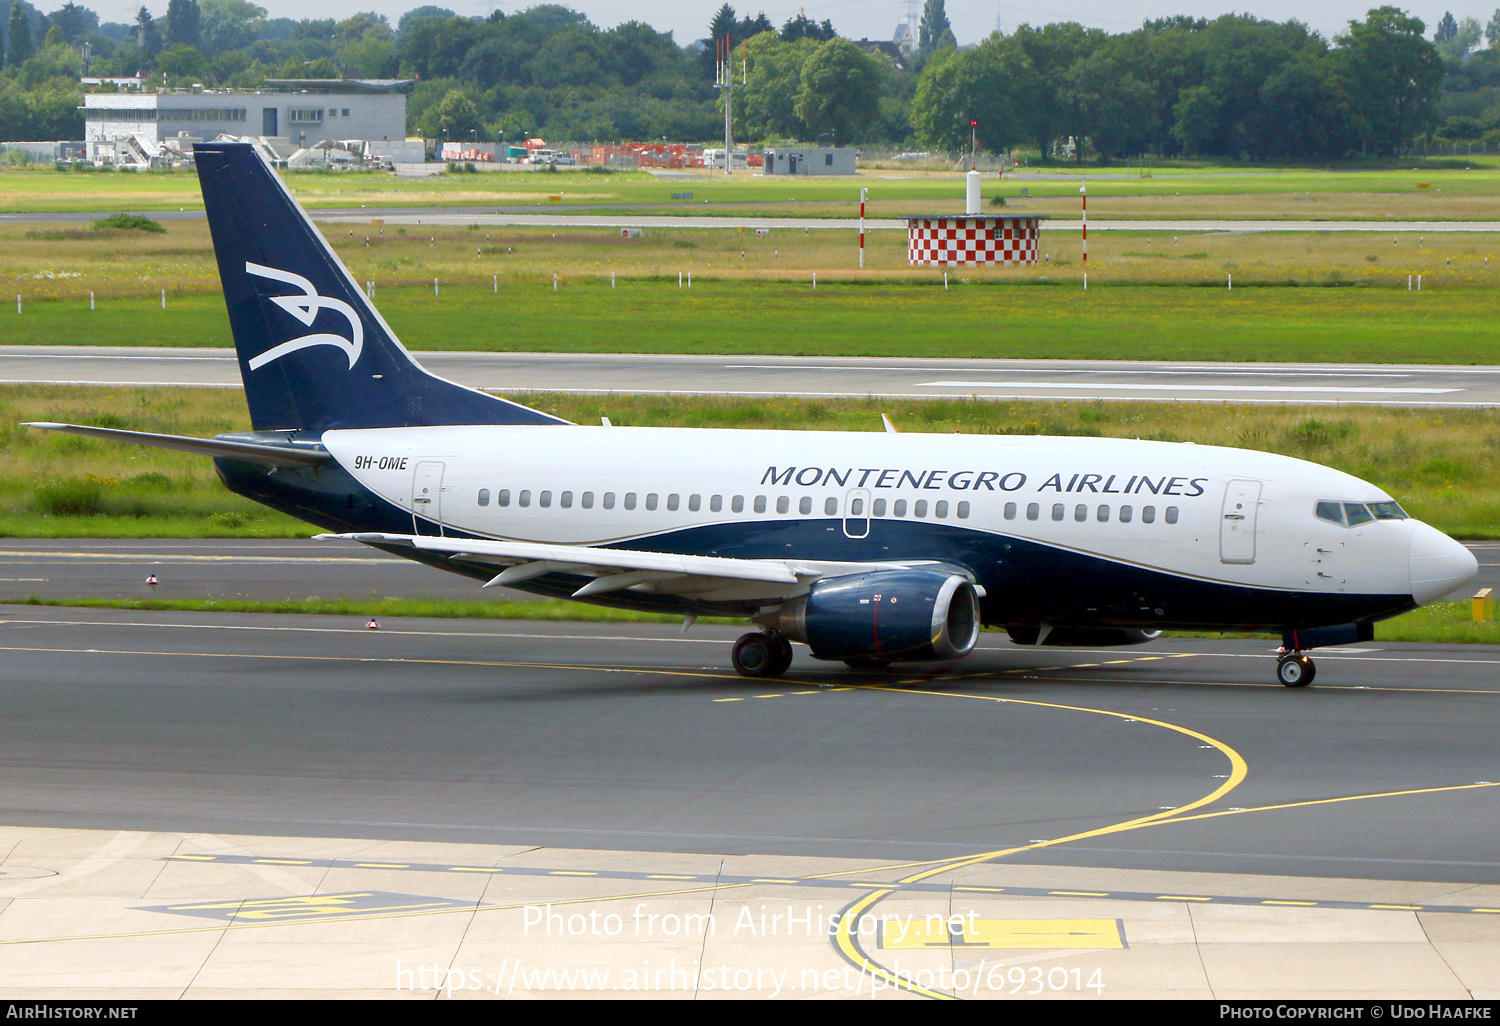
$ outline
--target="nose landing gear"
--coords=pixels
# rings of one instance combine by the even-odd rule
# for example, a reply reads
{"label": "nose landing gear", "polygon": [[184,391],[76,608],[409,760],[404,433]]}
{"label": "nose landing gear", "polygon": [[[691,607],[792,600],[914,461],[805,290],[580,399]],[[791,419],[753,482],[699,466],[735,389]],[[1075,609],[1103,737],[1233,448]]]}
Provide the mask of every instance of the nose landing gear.
{"label": "nose landing gear", "polygon": [[773,678],[782,676],[790,667],[793,655],[790,641],[780,631],[747,633],[737,640],[732,650],[731,657],[734,668],[740,675],[755,678]]}
{"label": "nose landing gear", "polygon": [[1306,687],[1315,679],[1316,670],[1315,664],[1309,656],[1299,652],[1285,652],[1279,657],[1276,672],[1278,681],[1285,686],[1292,688]]}

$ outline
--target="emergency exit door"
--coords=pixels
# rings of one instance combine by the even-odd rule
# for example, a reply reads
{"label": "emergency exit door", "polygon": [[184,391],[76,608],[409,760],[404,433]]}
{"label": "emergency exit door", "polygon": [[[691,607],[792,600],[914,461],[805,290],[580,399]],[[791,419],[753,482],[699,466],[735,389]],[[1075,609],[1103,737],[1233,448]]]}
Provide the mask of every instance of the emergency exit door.
{"label": "emergency exit door", "polygon": [[1255,562],[1258,509],[1262,484],[1256,481],[1236,480],[1228,482],[1222,504],[1220,524],[1221,562],[1228,564],[1251,564]]}
{"label": "emergency exit door", "polygon": [[411,507],[413,518],[413,534],[439,535],[443,534],[441,501],[442,497],[442,481],[445,465],[442,461],[422,461],[415,466],[412,488]]}

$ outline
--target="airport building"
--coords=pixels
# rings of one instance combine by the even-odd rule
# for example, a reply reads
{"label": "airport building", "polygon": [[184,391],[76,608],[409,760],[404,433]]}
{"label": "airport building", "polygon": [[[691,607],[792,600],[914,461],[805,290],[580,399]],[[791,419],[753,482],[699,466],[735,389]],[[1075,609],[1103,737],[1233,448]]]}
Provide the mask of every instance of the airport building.
{"label": "airport building", "polygon": [[843,147],[826,148],[805,147],[768,149],[764,151],[764,174],[769,175],[854,175],[856,171],[855,149]]}
{"label": "airport building", "polygon": [[292,148],[306,147],[325,139],[369,141],[378,156],[381,143],[396,145],[406,140],[406,92],[415,80],[293,79],[268,81],[266,90],[210,90],[195,86],[189,90],[99,92],[85,94],[85,132],[89,160],[139,164],[159,155],[169,141],[179,144],[211,140],[222,134],[284,140]]}

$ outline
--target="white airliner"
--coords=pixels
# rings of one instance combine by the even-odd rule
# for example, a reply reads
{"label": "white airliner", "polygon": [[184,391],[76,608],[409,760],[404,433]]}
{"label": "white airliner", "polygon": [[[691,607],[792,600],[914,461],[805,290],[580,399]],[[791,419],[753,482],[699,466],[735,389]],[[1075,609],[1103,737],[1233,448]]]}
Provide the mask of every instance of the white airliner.
{"label": "white airliner", "polygon": [[1165,628],[1282,633],[1277,679],[1295,688],[1313,680],[1309,649],[1371,639],[1373,623],[1438,598],[1471,581],[1478,567],[1470,551],[1407,513],[1381,489],[1344,473],[1293,458],[1223,447],[1091,438],[585,427],[434,377],[416,364],[269,166],[245,143],[196,145],[196,159],[254,430],[207,440],[62,424],[34,426],[212,455],[226,487],[344,537],[494,585],[632,609],[748,618],[760,627],[735,643],[731,662],[747,677],[779,676],[791,665],[793,640],[808,645],[813,656],[871,669],[899,660],[953,660],[971,653],[982,625],[1002,626],[1019,645],[1108,645],[1147,642]]}

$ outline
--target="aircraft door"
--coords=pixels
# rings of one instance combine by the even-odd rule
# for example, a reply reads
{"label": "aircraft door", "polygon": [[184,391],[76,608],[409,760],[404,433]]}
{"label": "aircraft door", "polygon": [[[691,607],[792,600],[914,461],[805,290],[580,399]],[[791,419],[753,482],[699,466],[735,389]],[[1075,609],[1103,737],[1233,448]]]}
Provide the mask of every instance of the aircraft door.
{"label": "aircraft door", "polygon": [[1220,528],[1221,562],[1228,564],[1251,564],[1255,562],[1258,509],[1262,484],[1256,481],[1232,480],[1226,487],[1221,514]]}
{"label": "aircraft door", "polygon": [[845,500],[845,515],[843,523],[843,529],[846,536],[852,539],[862,539],[868,537],[870,530],[870,492],[865,489],[852,489],[847,494]]}
{"label": "aircraft door", "polygon": [[413,534],[443,534],[441,505],[442,481],[445,465],[442,461],[423,461],[416,464],[413,478],[411,507],[413,515]]}

